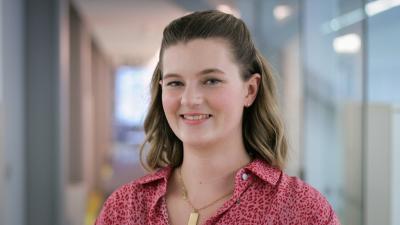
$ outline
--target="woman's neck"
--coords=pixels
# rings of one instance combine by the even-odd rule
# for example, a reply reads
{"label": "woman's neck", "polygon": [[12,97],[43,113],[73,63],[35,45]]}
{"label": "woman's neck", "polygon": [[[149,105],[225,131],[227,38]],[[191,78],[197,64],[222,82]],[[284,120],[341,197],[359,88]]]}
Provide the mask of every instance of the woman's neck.
{"label": "woman's neck", "polygon": [[233,189],[235,172],[249,163],[251,159],[248,154],[247,154],[243,145],[233,145],[234,147],[227,146],[225,142],[224,147],[210,146],[204,149],[194,148],[190,146],[184,146],[184,157],[182,165],[180,169],[185,185],[188,190],[190,196],[192,192],[192,196],[192,197],[196,198],[193,193],[204,192],[215,192],[215,195],[222,191],[223,192]]}

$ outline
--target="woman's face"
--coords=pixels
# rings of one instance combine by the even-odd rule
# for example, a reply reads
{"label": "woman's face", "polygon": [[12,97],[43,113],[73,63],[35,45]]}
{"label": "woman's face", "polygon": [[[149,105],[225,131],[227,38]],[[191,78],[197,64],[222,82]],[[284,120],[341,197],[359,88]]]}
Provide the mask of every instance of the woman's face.
{"label": "woman's face", "polygon": [[251,93],[251,86],[255,81],[251,79],[245,82],[241,79],[239,66],[234,62],[227,43],[221,39],[207,38],[209,39],[196,39],[185,43],[181,43],[168,47],[164,52],[162,60],[163,79],[160,83],[162,87],[162,102],[164,111],[169,124],[176,136],[182,141],[184,145],[201,146],[223,142],[233,138],[242,138],[242,117],[245,104],[250,104],[255,97],[255,93]]}

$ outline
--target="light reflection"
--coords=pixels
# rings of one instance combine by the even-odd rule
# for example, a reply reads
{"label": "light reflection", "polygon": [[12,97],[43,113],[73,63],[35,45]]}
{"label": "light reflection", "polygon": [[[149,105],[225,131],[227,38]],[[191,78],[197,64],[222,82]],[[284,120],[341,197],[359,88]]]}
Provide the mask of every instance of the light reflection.
{"label": "light reflection", "polygon": [[365,15],[371,17],[395,7],[400,6],[400,0],[378,0],[371,2],[367,3],[364,8],[357,9],[332,19],[328,22],[324,23],[322,27],[322,31],[324,34],[328,34],[332,32],[335,32],[339,30],[354,24],[364,19]]}
{"label": "light reflection", "polygon": [[292,12],[291,8],[287,5],[279,5],[274,8],[273,13],[276,20],[281,21],[282,21],[288,18],[292,13]]}
{"label": "light reflection", "polygon": [[331,20],[323,25],[323,33],[326,34],[337,31],[345,27],[349,26],[358,22],[364,19],[364,13],[362,9],[358,9],[342,15]]}
{"label": "light reflection", "polygon": [[400,0],[379,0],[371,2],[370,2],[366,4],[365,9],[365,11],[368,16],[372,16],[395,7],[400,5]]}
{"label": "light reflection", "polygon": [[361,46],[361,40],[359,35],[354,33],[350,33],[352,34],[347,34],[342,36],[336,37],[333,42],[333,47],[336,53],[356,53],[360,50]]}

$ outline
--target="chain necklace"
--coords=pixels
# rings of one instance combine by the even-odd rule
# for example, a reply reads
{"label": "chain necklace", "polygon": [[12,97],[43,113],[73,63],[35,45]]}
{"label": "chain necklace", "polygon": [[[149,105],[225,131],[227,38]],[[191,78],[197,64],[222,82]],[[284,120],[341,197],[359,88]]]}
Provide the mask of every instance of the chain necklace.
{"label": "chain necklace", "polygon": [[181,169],[178,170],[179,174],[179,181],[181,185],[182,192],[182,196],[185,201],[191,206],[192,210],[192,211],[189,218],[188,225],[197,225],[197,222],[200,215],[199,213],[200,211],[209,207],[233,193],[233,191],[231,191],[228,193],[220,197],[206,205],[199,208],[197,208],[193,205],[188,197],[188,195],[187,190],[182,177],[181,170]]}

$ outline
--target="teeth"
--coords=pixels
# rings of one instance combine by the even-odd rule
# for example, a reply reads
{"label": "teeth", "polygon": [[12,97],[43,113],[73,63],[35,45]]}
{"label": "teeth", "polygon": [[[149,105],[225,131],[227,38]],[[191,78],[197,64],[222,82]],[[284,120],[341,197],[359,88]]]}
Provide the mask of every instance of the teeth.
{"label": "teeth", "polygon": [[183,115],[184,119],[193,120],[200,120],[207,119],[211,116],[210,115],[206,115],[205,114],[201,115],[192,115],[194,116],[187,115]]}

